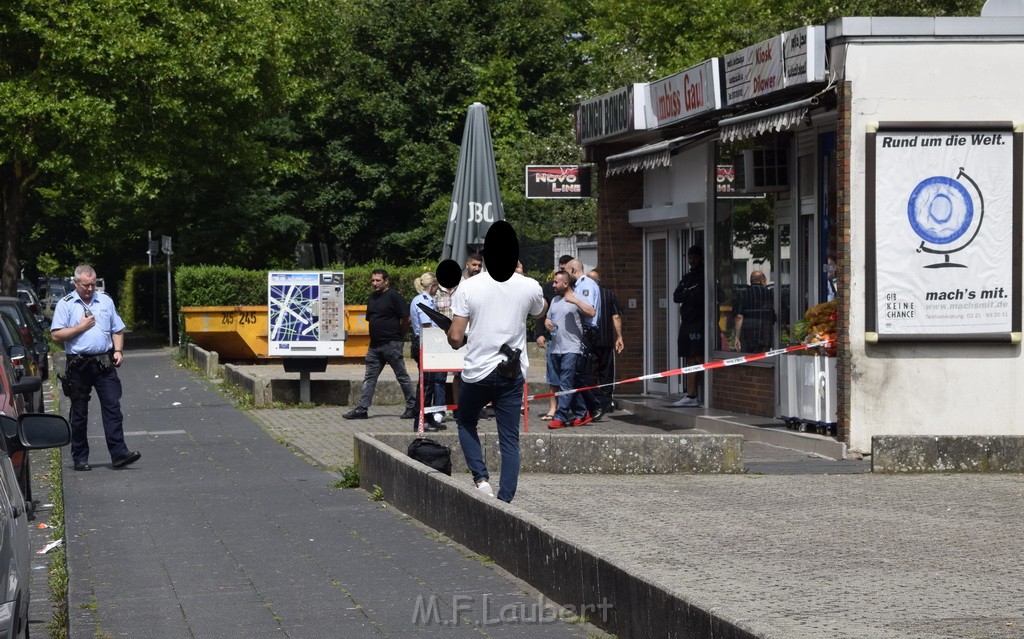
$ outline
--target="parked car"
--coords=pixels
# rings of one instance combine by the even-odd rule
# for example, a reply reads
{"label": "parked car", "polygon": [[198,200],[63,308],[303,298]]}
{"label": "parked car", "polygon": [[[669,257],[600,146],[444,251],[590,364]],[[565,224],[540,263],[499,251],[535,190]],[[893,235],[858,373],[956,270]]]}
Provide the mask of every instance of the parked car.
{"label": "parked car", "polygon": [[28,460],[30,450],[60,447],[70,442],[70,425],[61,415],[18,414],[16,397],[32,389],[38,390],[42,381],[38,377],[24,376],[21,382],[12,382],[13,367],[5,354],[0,353],[0,413],[0,493],[0,564],[4,569],[0,571],[0,637],[28,637],[31,558],[28,523],[32,513],[29,483],[26,488],[21,487],[16,466],[23,470],[26,483],[29,477]]}
{"label": "parked car", "polygon": [[42,328],[48,326],[49,322],[43,312],[44,306],[38,295],[30,283],[25,280],[19,280],[16,285],[16,290],[18,298],[24,302]]}
{"label": "parked car", "polygon": [[74,291],[74,285],[72,280],[65,278],[50,278],[46,291],[43,297],[44,305],[51,313],[52,317],[52,311],[55,307],[58,301],[68,294]]}
{"label": "parked car", "polygon": [[[11,361],[14,369],[14,381],[20,381],[23,376],[38,376],[37,356],[29,349],[30,345],[26,343],[24,338],[14,321],[6,314],[0,312],[0,345]],[[42,389],[38,392],[26,398],[26,409],[34,412],[44,412]]]}
{"label": "parked car", "polygon": [[32,315],[25,304],[19,298],[5,297],[0,297],[0,311],[13,319],[18,326],[22,334],[31,345],[30,350],[38,356],[37,360],[39,367],[39,375],[44,380],[49,379],[49,359],[47,355],[49,351],[49,342],[42,328]]}

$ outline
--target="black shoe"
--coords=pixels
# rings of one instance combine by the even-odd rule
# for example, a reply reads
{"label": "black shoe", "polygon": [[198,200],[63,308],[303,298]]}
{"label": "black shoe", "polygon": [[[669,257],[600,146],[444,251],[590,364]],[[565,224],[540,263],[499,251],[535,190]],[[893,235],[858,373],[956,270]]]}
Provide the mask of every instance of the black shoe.
{"label": "black shoe", "polygon": [[367,419],[368,415],[367,410],[362,408],[357,407],[346,413],[343,416],[344,419]]}
{"label": "black shoe", "polygon": [[424,432],[431,432],[431,433],[440,431],[442,428],[435,424],[427,424],[424,428]]}
{"label": "black shoe", "polygon": [[400,417],[400,419],[412,419],[418,417],[418,412],[412,408],[406,408]]}
{"label": "black shoe", "polygon": [[74,471],[88,471],[92,470],[91,465],[87,462],[74,462]]}
{"label": "black shoe", "polygon": [[129,451],[127,454],[112,461],[113,468],[122,468],[131,464],[137,461],[141,458],[141,452],[135,451]]}
{"label": "black shoe", "polygon": [[605,413],[605,409],[602,407],[598,407],[597,409],[591,412],[591,416],[593,421],[597,421],[601,419],[601,418]]}

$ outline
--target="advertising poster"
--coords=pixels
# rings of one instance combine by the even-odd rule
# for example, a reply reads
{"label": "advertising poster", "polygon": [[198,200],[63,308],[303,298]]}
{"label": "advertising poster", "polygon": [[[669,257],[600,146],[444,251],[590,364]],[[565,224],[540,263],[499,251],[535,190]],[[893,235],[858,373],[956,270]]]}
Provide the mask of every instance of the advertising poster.
{"label": "advertising poster", "polygon": [[873,243],[874,279],[874,298],[867,301],[874,306],[874,325],[867,328],[881,336],[916,338],[975,339],[985,336],[1006,335],[1019,327],[1019,233],[1019,166],[1015,172],[1015,155],[1019,155],[1019,139],[1010,128],[975,128],[968,124],[957,128],[956,124],[929,129],[882,127],[870,137],[869,166],[869,221]]}

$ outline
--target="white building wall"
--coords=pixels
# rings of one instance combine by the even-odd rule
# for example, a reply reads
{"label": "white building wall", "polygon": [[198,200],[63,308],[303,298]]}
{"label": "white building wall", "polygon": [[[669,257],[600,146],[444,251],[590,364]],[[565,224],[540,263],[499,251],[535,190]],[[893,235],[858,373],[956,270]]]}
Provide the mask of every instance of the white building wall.
{"label": "white building wall", "polygon": [[[917,121],[1024,120],[1024,44],[991,41],[970,43],[885,42],[845,44],[845,77],[852,82],[851,217],[851,337],[852,390],[849,421],[852,450],[869,451],[873,435],[1024,435],[1024,394],[1021,390],[1024,362],[1020,346],[928,343],[866,345],[865,340],[865,134],[869,121]],[[840,59],[841,52],[833,48],[833,60]]]}
{"label": "white building wall", "polygon": [[[710,175],[710,171],[707,162],[709,152],[707,145],[703,144],[698,145],[680,152],[674,157],[672,162],[673,180],[672,198],[675,203],[680,206],[685,214],[687,204],[694,203],[706,203],[708,191],[707,181]],[[703,222],[695,220],[689,220],[693,222]]]}

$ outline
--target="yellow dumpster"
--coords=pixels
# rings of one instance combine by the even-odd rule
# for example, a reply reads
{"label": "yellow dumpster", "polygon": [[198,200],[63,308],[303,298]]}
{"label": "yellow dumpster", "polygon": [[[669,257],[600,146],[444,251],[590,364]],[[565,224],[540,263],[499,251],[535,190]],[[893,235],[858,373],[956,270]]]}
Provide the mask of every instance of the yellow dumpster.
{"label": "yellow dumpster", "polygon": [[[264,306],[208,306],[204,307],[181,307],[186,331],[192,342],[206,350],[217,352],[222,359],[245,359],[268,358],[268,308]],[[365,305],[345,306],[345,326],[346,330],[345,357],[365,357],[369,343],[369,335]]]}
{"label": "yellow dumpster", "polygon": [[268,310],[266,306],[207,306],[205,307],[181,307],[185,323],[185,330],[192,342],[204,349],[217,352],[224,359],[249,359],[266,357],[268,350]]}

